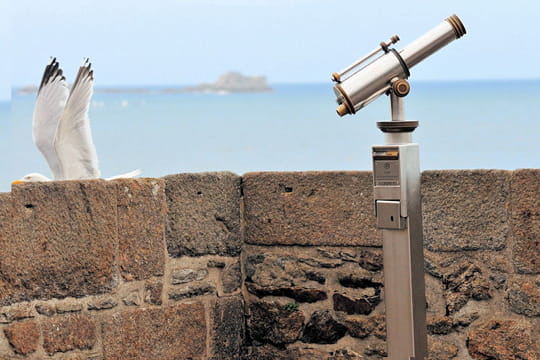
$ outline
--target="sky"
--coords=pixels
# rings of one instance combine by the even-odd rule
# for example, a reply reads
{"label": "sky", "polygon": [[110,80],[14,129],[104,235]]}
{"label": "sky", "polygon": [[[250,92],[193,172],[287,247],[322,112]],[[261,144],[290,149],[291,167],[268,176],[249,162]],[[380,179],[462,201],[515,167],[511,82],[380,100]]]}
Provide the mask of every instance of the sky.
{"label": "sky", "polygon": [[487,1],[456,0],[443,2],[418,0],[400,1],[314,0],[84,0],[37,1],[33,0],[0,0],[0,54],[6,54],[0,58],[0,99],[8,99],[11,87],[39,84],[43,69],[51,55],[57,57],[68,79],[73,79],[83,57],[90,57],[94,67],[96,86],[182,85],[213,81],[224,72],[234,70],[250,75],[266,75],[271,83],[327,82],[331,73],[343,68],[395,34],[402,39],[395,47],[400,49],[454,13],[458,14],[468,31],[466,36],[445,48],[445,57],[437,54],[414,70],[413,77],[419,80],[455,80],[540,78],[540,43],[534,39],[540,32],[537,16],[540,12],[540,2],[535,0]]}

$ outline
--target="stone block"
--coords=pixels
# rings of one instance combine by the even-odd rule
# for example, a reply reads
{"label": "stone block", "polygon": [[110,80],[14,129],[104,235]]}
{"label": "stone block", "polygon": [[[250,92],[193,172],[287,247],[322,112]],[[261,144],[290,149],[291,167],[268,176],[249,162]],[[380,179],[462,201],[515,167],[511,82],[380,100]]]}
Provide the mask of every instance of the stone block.
{"label": "stone block", "polygon": [[444,170],[440,171],[423,171],[421,184],[423,215],[424,241],[427,248],[433,251],[492,250],[500,250],[506,246],[509,228],[508,211],[510,172],[499,170]]}
{"label": "stone block", "polygon": [[[35,299],[63,298],[69,296],[77,297],[107,292],[116,286],[114,259],[117,235],[116,206],[116,189],[114,184],[98,180],[29,183],[13,186],[11,197],[12,205],[7,207],[8,221],[12,223],[6,234],[0,237],[0,247],[2,251],[2,260],[0,264],[0,305]],[[6,209],[1,209],[3,213],[0,217],[6,217]]]}
{"label": "stone block", "polygon": [[166,252],[165,239],[165,228],[167,205],[165,198],[165,185],[163,180],[159,179],[121,179],[113,181],[117,186],[119,264],[124,280],[140,280],[163,275]]}
{"label": "stone block", "polygon": [[302,341],[307,343],[330,344],[334,344],[347,333],[347,327],[332,317],[332,316],[328,310],[323,311],[318,311],[314,312],[305,327],[302,338]]}
{"label": "stone block", "polygon": [[40,334],[36,322],[32,320],[26,320],[28,321],[17,322],[5,328],[4,333],[6,337],[16,354],[26,355],[34,352],[38,349]]}
{"label": "stone block", "polygon": [[197,284],[183,287],[179,289],[174,289],[170,291],[168,295],[169,299],[177,301],[184,299],[199,296],[210,295],[216,293],[216,289],[214,285],[204,283],[202,284]]}
{"label": "stone block", "polygon": [[113,297],[109,296],[103,296],[105,297],[101,297],[91,300],[87,305],[87,309],[90,310],[106,310],[111,309],[117,306],[119,304],[118,303]]}
{"label": "stone block", "polygon": [[96,336],[97,330],[94,321],[88,316],[80,314],[71,314],[45,319],[41,324],[41,328],[43,335],[43,349],[50,355],[60,352],[65,352],[73,350],[88,350],[93,348],[96,343]]}
{"label": "stone block", "polygon": [[262,245],[323,245],[346,246],[381,246],[382,242],[374,226],[372,176],[371,172],[270,172],[266,173],[249,173],[243,176],[243,186],[245,210],[246,243]]}
{"label": "stone block", "polygon": [[530,279],[517,276],[509,280],[506,297],[510,306],[510,308],[513,312],[530,317],[540,316],[540,278],[534,279]]}
{"label": "stone block", "polygon": [[241,287],[242,283],[242,276],[240,263],[236,262],[227,267],[223,272],[222,279],[222,284],[224,293],[229,294],[237,290]]}
{"label": "stone block", "polygon": [[237,359],[240,358],[245,334],[244,323],[245,325],[244,308],[244,303],[241,297],[237,296],[218,298],[214,306],[213,313],[213,322],[212,341],[213,355],[212,359],[217,360]]}
{"label": "stone block", "polygon": [[156,359],[165,360],[188,359],[201,359],[206,358],[206,324],[204,307],[200,302],[186,304],[182,304],[164,308],[144,309],[132,309],[117,313],[103,322],[103,342],[104,358],[108,360],[139,360]]}
{"label": "stone block", "polygon": [[519,359],[536,360],[540,359],[538,343],[532,334],[532,327],[530,323],[517,320],[503,320],[492,319],[483,322],[474,328],[468,333],[467,342],[467,346],[469,354],[473,359],[485,360],[486,359]]}
{"label": "stone block", "polygon": [[264,343],[270,343],[276,345],[280,345],[293,343],[300,337],[302,330],[305,317],[302,311],[276,302],[271,302],[257,301],[249,304],[248,330],[252,339]]}
{"label": "stone block", "polygon": [[172,271],[172,279],[171,283],[174,285],[188,283],[194,281],[199,281],[205,279],[208,275],[208,270],[205,268],[196,269],[187,268],[183,269],[176,269]]}
{"label": "stone block", "polygon": [[240,188],[241,178],[233,173],[223,172],[215,173],[181,174],[164,177],[168,209],[166,236],[168,252],[170,256],[177,257],[184,255],[192,256],[209,255],[237,256],[240,252],[242,243],[240,232]]}
{"label": "stone block", "polygon": [[305,255],[302,258],[294,256],[296,251],[287,248],[287,254],[271,254],[258,247],[254,248],[245,248],[246,260],[246,287],[249,292],[258,296],[287,296],[299,302],[306,302],[310,303],[326,299],[328,294],[323,290],[319,288],[319,284],[314,284],[312,279],[316,279],[321,280],[322,274],[315,272],[312,266],[303,262],[304,259],[309,259],[312,264],[320,265],[319,259],[311,257],[306,253],[297,255]]}
{"label": "stone block", "polygon": [[514,266],[517,272],[529,274],[540,274],[540,169],[521,169],[513,172],[511,179],[511,241],[512,245]]}

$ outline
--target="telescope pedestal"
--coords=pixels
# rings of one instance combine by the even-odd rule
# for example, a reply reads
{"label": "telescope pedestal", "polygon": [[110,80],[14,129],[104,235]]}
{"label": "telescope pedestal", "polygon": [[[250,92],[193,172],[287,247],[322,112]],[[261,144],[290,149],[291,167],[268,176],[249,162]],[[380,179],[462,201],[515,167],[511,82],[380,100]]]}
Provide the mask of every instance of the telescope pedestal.
{"label": "telescope pedestal", "polygon": [[386,144],[373,146],[374,185],[374,195],[377,220],[377,227],[382,230],[383,246],[384,278],[386,317],[388,360],[423,360],[427,356],[426,309],[424,275],[423,238],[420,187],[419,150],[418,144],[411,143],[411,133],[419,123],[415,121],[389,121],[378,123],[378,127],[385,133]]}

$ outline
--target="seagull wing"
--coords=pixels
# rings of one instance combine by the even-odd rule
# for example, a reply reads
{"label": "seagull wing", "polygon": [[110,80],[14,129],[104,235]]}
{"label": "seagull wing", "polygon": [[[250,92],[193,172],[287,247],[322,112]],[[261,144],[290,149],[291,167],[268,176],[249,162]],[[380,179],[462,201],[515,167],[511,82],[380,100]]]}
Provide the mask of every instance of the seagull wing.
{"label": "seagull wing", "polygon": [[51,60],[45,69],[39,89],[33,115],[32,137],[35,144],[46,160],[53,173],[54,178],[62,178],[59,161],[54,146],[54,139],[59,120],[63,112],[69,93],[63,72],[55,58],[51,58]]}
{"label": "seagull wing", "polygon": [[54,140],[54,145],[57,156],[59,160],[62,174],[62,179],[75,179],[98,178],[100,174],[98,167],[97,153],[92,139],[88,114],[90,100],[93,93],[93,71],[87,58],[79,69],[79,70],[66,103],[65,109],[60,118]]}

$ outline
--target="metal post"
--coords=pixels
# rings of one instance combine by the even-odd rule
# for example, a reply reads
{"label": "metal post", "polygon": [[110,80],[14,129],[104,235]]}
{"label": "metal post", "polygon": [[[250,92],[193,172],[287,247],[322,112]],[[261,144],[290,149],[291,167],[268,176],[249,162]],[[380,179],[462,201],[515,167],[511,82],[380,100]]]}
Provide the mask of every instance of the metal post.
{"label": "metal post", "polygon": [[419,123],[415,121],[404,121],[403,98],[391,94],[392,121],[379,122],[378,126],[385,134],[385,145],[373,145],[373,152],[375,208],[377,219],[377,227],[382,230],[384,273],[388,360],[423,360],[427,355],[426,312],[424,277],[423,238],[420,195],[420,177],[418,144],[411,143],[411,133]]}

